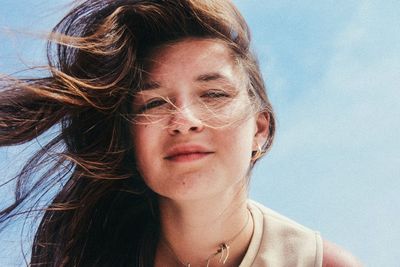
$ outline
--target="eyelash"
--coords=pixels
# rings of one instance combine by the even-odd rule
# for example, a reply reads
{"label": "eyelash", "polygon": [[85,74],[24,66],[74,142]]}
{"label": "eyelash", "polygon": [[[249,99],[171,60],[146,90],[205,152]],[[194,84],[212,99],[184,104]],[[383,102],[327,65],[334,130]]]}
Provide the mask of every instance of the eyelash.
{"label": "eyelash", "polygon": [[[163,99],[157,98],[158,99],[153,99],[144,104],[140,109],[139,112],[143,112],[163,105],[167,103],[167,101]],[[202,98],[225,98],[230,97],[230,95],[224,91],[220,90],[210,90],[201,95]]]}
{"label": "eyelash", "polygon": [[224,91],[220,90],[211,90],[209,91],[208,91],[204,94],[201,96],[204,97],[218,98],[225,97],[230,97],[230,95]]}
{"label": "eyelash", "polygon": [[146,111],[147,110],[161,106],[168,102],[166,102],[164,99],[153,99],[146,103],[141,107],[139,111],[142,112]]}

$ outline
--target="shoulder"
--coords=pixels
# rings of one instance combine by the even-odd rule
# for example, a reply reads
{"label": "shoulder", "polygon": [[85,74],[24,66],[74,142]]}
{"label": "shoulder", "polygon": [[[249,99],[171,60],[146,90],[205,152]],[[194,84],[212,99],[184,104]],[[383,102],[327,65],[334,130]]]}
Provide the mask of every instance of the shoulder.
{"label": "shoulder", "polygon": [[[322,239],[319,233],[307,228],[297,223],[254,201],[249,201],[249,207],[259,212],[262,218],[261,220],[266,220],[263,226],[258,227],[263,228],[265,239],[269,241],[263,245],[271,250],[282,249],[285,251],[297,251],[302,255],[305,253],[316,255],[316,262],[322,263],[322,267],[361,267],[363,266],[359,260],[354,257],[351,253],[329,241]],[[271,240],[277,240],[280,242],[274,242],[272,247],[267,247]],[[310,248],[316,247],[315,251]],[[251,212],[256,215],[258,212]],[[255,223],[257,224],[257,219]]]}
{"label": "shoulder", "polygon": [[361,267],[363,266],[360,261],[355,258],[351,253],[347,251],[335,244],[329,241],[325,240],[323,240],[323,262],[322,266],[325,267]]}
{"label": "shoulder", "polygon": [[262,219],[264,221],[265,227],[271,227],[276,233],[280,233],[284,235],[296,234],[309,236],[311,239],[315,239],[317,232],[277,212],[254,201],[249,201],[250,207],[252,208],[251,210],[257,209],[261,215]]}
{"label": "shoulder", "polygon": [[[257,253],[257,263],[250,266],[321,266],[322,262],[322,256],[323,252],[322,239],[319,233],[300,224],[256,202],[249,202],[250,210],[253,216],[254,228],[252,243],[250,245]],[[256,242],[253,240],[259,240]]]}

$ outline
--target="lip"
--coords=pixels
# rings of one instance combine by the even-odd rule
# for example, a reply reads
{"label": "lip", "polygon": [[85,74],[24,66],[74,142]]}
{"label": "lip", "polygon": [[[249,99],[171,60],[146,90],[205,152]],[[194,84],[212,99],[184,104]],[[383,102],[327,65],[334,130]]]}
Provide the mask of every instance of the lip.
{"label": "lip", "polygon": [[174,146],[167,150],[166,156],[163,158],[170,161],[179,162],[185,162],[197,160],[201,159],[208,156],[209,155],[214,153],[212,150],[200,145],[190,144],[187,144],[183,145],[178,145]]}

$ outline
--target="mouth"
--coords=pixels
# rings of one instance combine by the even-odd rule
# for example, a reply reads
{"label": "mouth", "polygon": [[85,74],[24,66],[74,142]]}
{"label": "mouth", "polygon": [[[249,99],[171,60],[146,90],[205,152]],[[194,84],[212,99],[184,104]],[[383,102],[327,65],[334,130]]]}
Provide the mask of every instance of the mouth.
{"label": "mouth", "polygon": [[171,161],[180,162],[184,162],[198,160],[203,158],[213,153],[211,152],[193,152],[189,153],[184,153],[166,157],[164,158]]}
{"label": "mouth", "polygon": [[200,146],[196,146],[190,145],[192,146],[180,146],[174,147],[168,151],[167,155],[164,159],[175,162],[186,162],[198,160],[202,159],[214,153],[214,152]]}

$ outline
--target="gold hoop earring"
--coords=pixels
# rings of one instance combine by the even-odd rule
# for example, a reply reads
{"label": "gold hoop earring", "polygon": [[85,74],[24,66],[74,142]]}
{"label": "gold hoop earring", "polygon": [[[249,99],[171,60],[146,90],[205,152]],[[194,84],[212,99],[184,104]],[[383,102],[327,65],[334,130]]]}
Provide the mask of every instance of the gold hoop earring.
{"label": "gold hoop earring", "polygon": [[253,151],[253,154],[251,160],[254,163],[255,162],[265,154],[265,152],[260,145],[257,145],[257,150]]}

